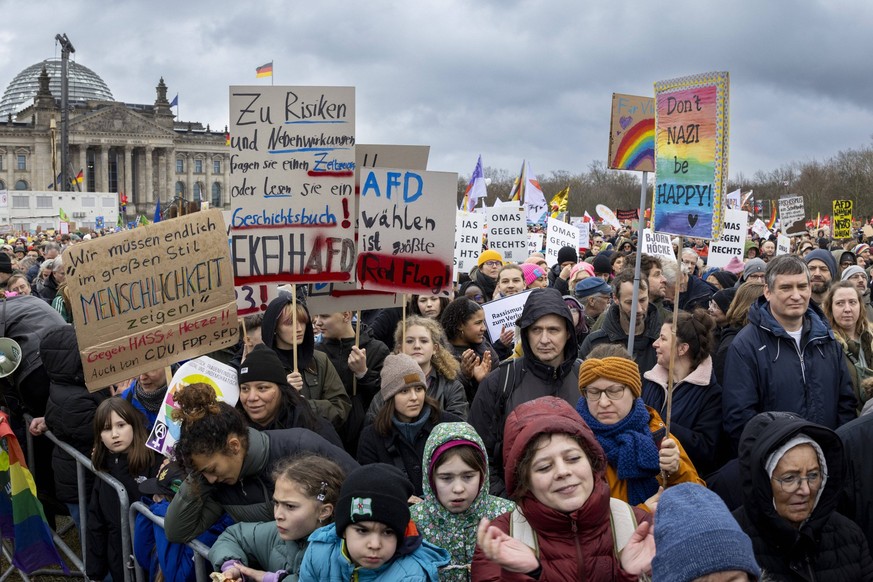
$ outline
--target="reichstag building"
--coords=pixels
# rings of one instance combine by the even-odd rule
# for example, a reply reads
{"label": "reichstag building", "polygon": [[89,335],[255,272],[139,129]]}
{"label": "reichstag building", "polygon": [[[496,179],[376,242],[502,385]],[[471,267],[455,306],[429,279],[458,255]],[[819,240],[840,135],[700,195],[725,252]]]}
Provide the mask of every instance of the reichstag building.
{"label": "reichstag building", "polygon": [[[209,202],[212,207],[229,207],[229,150],[225,140],[225,128],[212,129],[199,123],[176,121],[167,97],[167,89],[162,78],[156,87],[156,98],[153,104],[122,103],[114,100],[110,89],[98,75],[83,65],[70,61],[68,67],[70,176],[77,176],[81,170],[83,179],[78,187],[83,191],[123,193],[128,198],[127,218],[142,214],[152,217],[158,196],[163,209]],[[0,102],[0,190],[50,190],[55,186],[54,166],[60,174],[60,136],[61,60],[55,57],[24,68],[8,85]],[[53,143],[57,154],[53,167]]]}

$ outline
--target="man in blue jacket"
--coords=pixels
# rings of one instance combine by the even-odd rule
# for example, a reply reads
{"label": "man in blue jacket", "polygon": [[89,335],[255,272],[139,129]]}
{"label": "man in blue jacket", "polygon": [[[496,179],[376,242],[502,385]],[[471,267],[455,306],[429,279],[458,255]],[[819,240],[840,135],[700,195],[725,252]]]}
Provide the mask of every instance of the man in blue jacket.
{"label": "man in blue jacket", "polygon": [[725,370],[729,370],[723,393],[724,429],[731,438],[735,450],[741,433],[747,421],[759,413],[767,411],[782,411],[793,412],[812,422],[834,429],[854,418],[856,401],[842,351],[820,309],[810,302],[811,291],[809,270],[803,260],[793,255],[781,255],[767,265],[764,296],[750,309],[748,325],[740,331],[728,351]]}

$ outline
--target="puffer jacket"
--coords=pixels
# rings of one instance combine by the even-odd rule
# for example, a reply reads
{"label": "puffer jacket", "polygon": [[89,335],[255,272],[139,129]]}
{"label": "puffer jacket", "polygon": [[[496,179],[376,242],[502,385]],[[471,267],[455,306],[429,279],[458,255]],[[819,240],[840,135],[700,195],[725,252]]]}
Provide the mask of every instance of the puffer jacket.
{"label": "puffer jacket", "polygon": [[477,527],[482,518],[493,519],[515,508],[515,504],[505,499],[490,495],[488,491],[489,481],[487,463],[484,478],[480,479],[478,495],[469,508],[461,513],[452,513],[441,504],[433,488],[434,476],[431,471],[431,463],[435,461],[434,454],[442,445],[455,440],[465,440],[475,444],[484,458],[488,458],[481,439],[469,423],[444,423],[437,426],[427,440],[422,461],[422,472],[425,476],[423,487],[423,501],[410,507],[411,516],[420,531],[425,533],[428,540],[451,553],[451,561],[448,567],[440,571],[440,581],[470,581],[470,567],[477,540]]}
{"label": "puffer jacket", "polygon": [[[351,406],[351,401],[336,370],[325,353],[314,351],[315,339],[310,316],[307,309],[307,316],[310,321],[306,326],[303,341],[297,347],[297,364],[304,381],[300,394],[308,401],[314,412],[330,421],[335,428],[340,428],[348,416]],[[275,341],[276,332],[279,320],[286,305],[292,303],[292,296],[283,295],[271,301],[264,315],[261,329],[263,343],[276,352],[288,373],[294,372],[293,349],[284,350],[278,347]],[[305,308],[305,303],[298,303]]]}
{"label": "puffer jacket", "polygon": [[247,566],[274,573],[281,571],[295,579],[300,570],[300,566],[307,544],[306,539],[296,540],[283,540],[279,535],[276,521],[256,523],[239,523],[229,526],[218,538],[209,550],[208,558],[216,572],[221,571],[221,567],[226,561],[236,560]]}
{"label": "puffer jacket", "polygon": [[[672,399],[671,430],[682,444],[690,459],[700,475],[706,475],[717,468],[716,455],[722,428],[722,405],[721,401],[722,389],[715,378],[711,356],[707,358],[685,378],[675,382]],[[642,388],[642,399],[646,405],[656,410],[663,418],[666,413],[668,370],[657,364],[653,369],[644,374],[645,381]]]}
{"label": "puffer jacket", "polygon": [[[577,358],[578,349],[572,316],[560,293],[551,288],[533,290],[525,304],[517,325],[521,328],[522,357],[502,363],[483,380],[473,401],[468,419],[482,439],[490,461],[490,494],[506,497],[502,466],[502,449],[504,421],[509,413],[520,404],[544,396],[558,396],[573,406],[579,400],[578,377],[580,363]],[[550,366],[533,355],[528,338],[528,330],[537,320],[548,315],[556,315],[566,321],[568,338],[565,344],[563,361],[556,366]]]}
{"label": "puffer jacket", "polygon": [[706,281],[694,275],[689,275],[687,280],[686,291],[680,292],[679,299],[679,308],[686,311],[691,312],[697,308],[707,309],[712,296],[717,290],[715,287]]}
{"label": "puffer jacket", "polygon": [[730,375],[729,387],[722,395],[724,428],[735,446],[745,425],[757,413],[768,411],[784,411],[793,412],[810,421],[834,429],[856,417],[856,401],[849,373],[840,347],[819,308],[810,302],[804,318],[800,349],[771,313],[768,301],[762,296],[752,307],[749,314],[749,323],[735,338],[728,351],[726,367]]}
{"label": "puffer jacket", "polygon": [[[610,495],[605,476],[606,458],[590,429],[580,419],[574,408],[556,397],[546,397],[522,404],[509,414],[506,421],[504,454],[505,478],[508,493],[513,496],[518,485],[516,470],[529,444],[543,433],[562,433],[580,438],[593,470],[593,490],[580,509],[565,514],[540,503],[529,491],[517,501],[520,509],[536,534],[539,552],[538,556],[542,571],[539,579],[545,581],[636,581],[637,577],[623,570],[614,552],[610,513]],[[532,579],[525,574],[508,572],[487,558],[478,546],[473,557],[472,576],[473,581],[525,581]],[[492,525],[509,534],[510,515],[506,513],[493,521]],[[633,511],[637,520],[651,522],[651,516],[635,507]]]}
{"label": "puffer jacket", "polygon": [[320,454],[334,460],[348,473],[359,465],[341,448],[331,444],[315,433],[306,429],[296,428],[272,431],[260,431],[248,428],[248,446],[238,479],[234,484],[215,483],[210,485],[200,474],[189,474],[170,504],[165,523],[167,539],[171,542],[186,543],[204,531],[226,512],[238,522],[260,522],[273,520],[272,497],[274,484],[271,475],[274,462],[301,452]]}
{"label": "puffer jacket", "polygon": [[302,563],[299,579],[303,581],[338,582],[364,582],[377,580],[381,582],[438,582],[438,568],[449,563],[449,556],[447,551],[432,544],[425,540],[417,540],[421,544],[409,554],[397,555],[388,562],[375,570],[360,568],[350,561],[344,549],[344,540],[337,534],[335,525],[331,524],[318,529],[309,537],[309,544]]}
{"label": "puffer jacket", "polygon": [[[108,391],[89,392],[85,385],[84,374],[74,328],[70,325],[62,324],[49,331],[40,345],[44,368],[50,379],[49,397],[46,407],[45,421],[48,428],[59,440],[74,447],[88,458],[94,445],[93,417],[99,404],[110,396]],[[52,471],[54,476],[57,498],[64,503],[78,503],[78,495],[76,461],[59,447],[55,447],[52,454]],[[93,474],[86,470],[86,490],[89,495],[93,487]]]}
{"label": "puffer jacket", "polygon": [[[657,362],[657,356],[653,344],[658,339],[663,322],[658,308],[654,303],[649,303],[644,324],[644,331],[635,337],[633,358],[638,365],[641,375],[654,367]],[[602,343],[627,345],[628,335],[621,326],[619,306],[613,303],[605,313],[601,327],[588,335],[579,350],[579,357],[585,359],[594,347]]]}
{"label": "puffer jacket", "polygon": [[[794,582],[825,582],[873,580],[873,564],[864,534],[855,523],[835,511],[846,474],[841,440],[832,430],[807,421],[792,413],[768,412],[756,416],[747,424],[740,443],[739,458],[743,482],[743,506],[733,514],[744,531],[750,536],[758,563],[773,579]],[[771,480],[764,467],[768,457],[790,439],[800,433],[812,438],[822,449],[827,465],[827,481],[820,497],[810,516],[798,529],[778,515],[774,506]]]}

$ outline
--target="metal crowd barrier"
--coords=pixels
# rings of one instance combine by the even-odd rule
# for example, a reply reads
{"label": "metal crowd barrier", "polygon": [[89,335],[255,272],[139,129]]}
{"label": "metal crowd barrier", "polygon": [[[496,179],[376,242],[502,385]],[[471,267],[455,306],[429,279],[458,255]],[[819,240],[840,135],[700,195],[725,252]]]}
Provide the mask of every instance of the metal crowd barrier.
{"label": "metal crowd barrier", "polygon": [[[125,568],[124,582],[148,582],[145,572],[135,559],[132,543],[135,529],[135,517],[137,512],[164,528],[164,518],[157,516],[144,504],[138,501],[130,503],[125,487],[120,481],[103,472],[94,471],[90,459],[68,444],[60,440],[49,430],[43,434],[76,460],[78,501],[80,510],[81,531],[79,532],[81,559],[60,537],[75,525],[74,521],[60,532],[52,531],[53,540],[57,547],[69,558],[76,570],[71,571],[72,576],[87,578],[85,570],[88,504],[85,477],[86,469],[113,486],[118,493],[121,516],[121,543],[125,554],[134,565],[133,574],[130,568]],[[196,579],[200,582],[208,582],[212,567],[208,560],[209,547],[196,539],[186,543],[194,552]],[[33,451],[33,436],[26,429],[28,463],[32,474],[35,474]],[[65,575],[60,569],[43,569],[33,574]],[[11,569],[0,577],[0,582],[4,581],[16,569],[11,567],[11,554],[6,556]],[[29,582],[28,576],[21,572],[17,572],[25,582]],[[25,415],[26,427],[33,420],[29,415]],[[10,553],[4,545],[2,550],[5,555]]]}
{"label": "metal crowd barrier", "polygon": [[[85,571],[88,505],[86,492],[85,469],[91,472],[98,478],[102,479],[114,488],[118,494],[120,510],[121,542],[124,555],[133,559],[131,530],[129,523],[129,501],[126,489],[122,483],[106,473],[94,470],[90,459],[70,445],[60,440],[50,431],[45,431],[44,435],[76,461],[77,477],[77,487],[81,529],[79,533],[81,558],[65,543],[58,532],[52,531],[53,540],[56,545],[72,562],[76,570],[73,575],[87,578]],[[33,438],[29,430],[25,430],[27,436],[28,458],[29,467],[32,474],[36,473],[33,456]],[[38,570],[35,574],[65,575],[60,569]],[[124,568],[124,582],[134,582],[130,568]],[[32,419],[29,415],[24,415],[25,421],[28,428]],[[24,580],[29,580],[23,573],[19,572]]]}
{"label": "metal crowd barrier", "polygon": [[[193,540],[185,544],[194,551],[195,574],[198,581],[205,582],[210,579],[209,575],[212,571],[212,567],[208,560],[208,553],[210,548],[198,540]],[[142,502],[137,501],[130,505],[130,520],[131,536],[133,536],[135,528],[136,514],[138,513],[144,516],[154,523],[160,525],[163,529],[164,523],[164,518],[156,515]],[[144,569],[140,566],[138,562],[134,559],[136,582],[148,582]]]}

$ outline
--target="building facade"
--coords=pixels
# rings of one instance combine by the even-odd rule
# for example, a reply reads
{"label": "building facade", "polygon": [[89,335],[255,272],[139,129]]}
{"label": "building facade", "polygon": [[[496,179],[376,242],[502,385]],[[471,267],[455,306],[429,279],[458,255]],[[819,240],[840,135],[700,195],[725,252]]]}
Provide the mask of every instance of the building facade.
{"label": "building facade", "polygon": [[[202,201],[219,208],[229,207],[229,148],[226,143],[226,131],[213,131],[199,123],[176,121],[167,98],[167,89],[162,78],[156,88],[156,99],[152,105],[121,103],[106,97],[108,91],[95,86],[94,74],[77,63],[70,63],[72,74],[78,72],[78,86],[70,85],[69,108],[69,175],[75,178],[81,171],[81,181],[71,187],[86,192],[111,192],[126,195],[128,202],[124,219],[129,221],[142,214],[152,218],[158,199],[162,209],[176,213],[175,209],[196,207]],[[0,191],[32,190],[61,189],[56,179],[60,171],[60,90],[60,60],[49,59],[22,71],[6,90],[0,109],[8,113],[0,122]],[[32,69],[40,66],[40,72],[34,85]],[[82,68],[93,76],[83,81],[84,76]]]}

